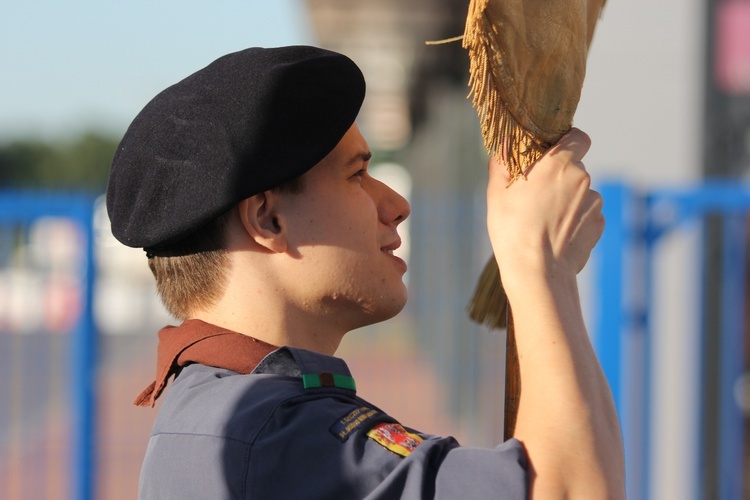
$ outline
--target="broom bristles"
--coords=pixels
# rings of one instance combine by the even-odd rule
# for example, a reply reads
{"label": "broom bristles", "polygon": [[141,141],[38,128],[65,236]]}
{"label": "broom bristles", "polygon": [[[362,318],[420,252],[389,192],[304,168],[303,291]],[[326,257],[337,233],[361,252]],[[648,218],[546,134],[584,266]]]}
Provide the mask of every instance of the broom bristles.
{"label": "broom bristles", "polygon": [[494,258],[491,258],[485,267],[481,274],[472,298],[469,305],[469,315],[472,320],[478,323],[483,324],[494,329],[507,327],[507,310],[508,306],[507,298],[502,285],[497,264]]}
{"label": "broom bristles", "polygon": [[[509,109],[493,73],[493,65],[503,65],[503,60],[497,55],[502,53],[502,48],[494,35],[485,13],[489,0],[471,0],[462,46],[468,50],[470,63],[470,81],[472,103],[478,114],[485,146],[488,152],[506,165],[512,182],[525,176],[526,169],[541,157],[550,145],[536,139],[530,131],[523,127]],[[486,266],[480,277],[469,306],[469,316],[474,321],[495,328],[507,327],[507,301],[494,257]]]}
{"label": "broom bristles", "polygon": [[469,74],[470,97],[479,117],[484,144],[489,153],[506,164],[512,182],[520,178],[524,178],[526,169],[538,160],[551,145],[536,139],[533,133],[520,124],[507,105],[508,99],[503,96],[493,73],[493,65],[501,66],[504,62],[496,55],[503,52],[498,41],[493,35],[484,11],[488,0],[473,0],[470,5],[462,46],[468,50],[470,63]]}

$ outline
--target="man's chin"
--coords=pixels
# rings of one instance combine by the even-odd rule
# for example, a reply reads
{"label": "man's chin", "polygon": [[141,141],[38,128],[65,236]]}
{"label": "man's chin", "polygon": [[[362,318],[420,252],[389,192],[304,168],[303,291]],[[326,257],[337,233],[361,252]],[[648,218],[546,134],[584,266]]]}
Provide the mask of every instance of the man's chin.
{"label": "man's chin", "polygon": [[402,295],[394,296],[389,300],[385,301],[376,308],[371,316],[371,321],[367,324],[374,324],[383,322],[391,319],[397,316],[405,308],[408,297],[405,287]]}

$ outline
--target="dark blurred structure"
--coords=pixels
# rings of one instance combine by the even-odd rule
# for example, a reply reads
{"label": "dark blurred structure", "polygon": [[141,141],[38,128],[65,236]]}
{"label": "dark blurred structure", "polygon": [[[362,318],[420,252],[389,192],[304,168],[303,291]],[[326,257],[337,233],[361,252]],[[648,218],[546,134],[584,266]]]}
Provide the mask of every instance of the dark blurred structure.
{"label": "dark blurred structure", "polygon": [[[706,5],[706,22],[704,144],[704,176],[708,179],[726,179],[747,180],[750,175],[750,3],[746,0],[707,0]],[[723,247],[729,228],[719,216],[712,216],[706,224],[704,254],[705,261],[704,288],[705,313],[704,324],[702,409],[702,470],[703,498],[722,498],[722,464],[719,458],[722,454],[722,412],[719,398],[722,379],[722,365],[726,363],[720,349],[723,327],[721,319],[722,304],[728,298],[722,296],[721,276]],[[750,345],[749,318],[745,310],[745,346]],[[744,430],[745,436],[750,435],[750,422],[746,414]],[[745,495],[750,494],[749,474],[745,474]],[[747,467],[750,450],[744,445],[744,460]],[[748,370],[748,356],[745,355],[745,369]]]}
{"label": "dark blurred structure", "polygon": [[97,195],[106,189],[109,166],[117,146],[118,140],[92,131],[86,133],[72,140],[60,141],[48,141],[32,138],[4,143],[0,141],[0,188],[9,188],[61,190],[86,190]]}
{"label": "dark blurred structure", "polygon": [[427,46],[424,42],[450,38],[462,34],[468,0],[418,0],[406,3],[393,0],[374,2],[350,2],[343,0],[307,0],[317,44],[349,55],[360,65],[366,77],[368,88],[367,99],[359,119],[360,123],[372,145],[378,150],[393,151],[408,147],[414,133],[419,133],[434,98],[433,89],[441,86],[466,87],[467,58],[459,42],[436,46]]}

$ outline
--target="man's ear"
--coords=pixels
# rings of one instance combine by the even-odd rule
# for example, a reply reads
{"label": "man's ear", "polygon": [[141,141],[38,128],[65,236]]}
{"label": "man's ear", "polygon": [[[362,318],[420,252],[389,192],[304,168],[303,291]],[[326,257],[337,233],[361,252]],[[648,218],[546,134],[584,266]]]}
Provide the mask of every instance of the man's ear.
{"label": "man's ear", "polygon": [[285,235],[279,223],[275,206],[276,198],[273,192],[267,191],[242,200],[238,205],[238,209],[241,221],[246,232],[255,242],[273,252],[281,253],[287,250],[287,244]]}

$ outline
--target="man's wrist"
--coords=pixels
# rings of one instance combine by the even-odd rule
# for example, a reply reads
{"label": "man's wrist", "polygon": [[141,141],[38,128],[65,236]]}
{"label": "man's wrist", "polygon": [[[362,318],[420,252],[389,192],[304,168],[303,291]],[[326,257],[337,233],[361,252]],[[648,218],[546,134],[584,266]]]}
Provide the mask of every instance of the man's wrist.
{"label": "man's wrist", "polygon": [[576,272],[570,267],[548,258],[531,255],[516,257],[510,262],[502,262],[502,259],[498,259],[498,266],[504,287],[510,298],[516,289],[522,290],[532,287],[564,287],[576,284]]}

